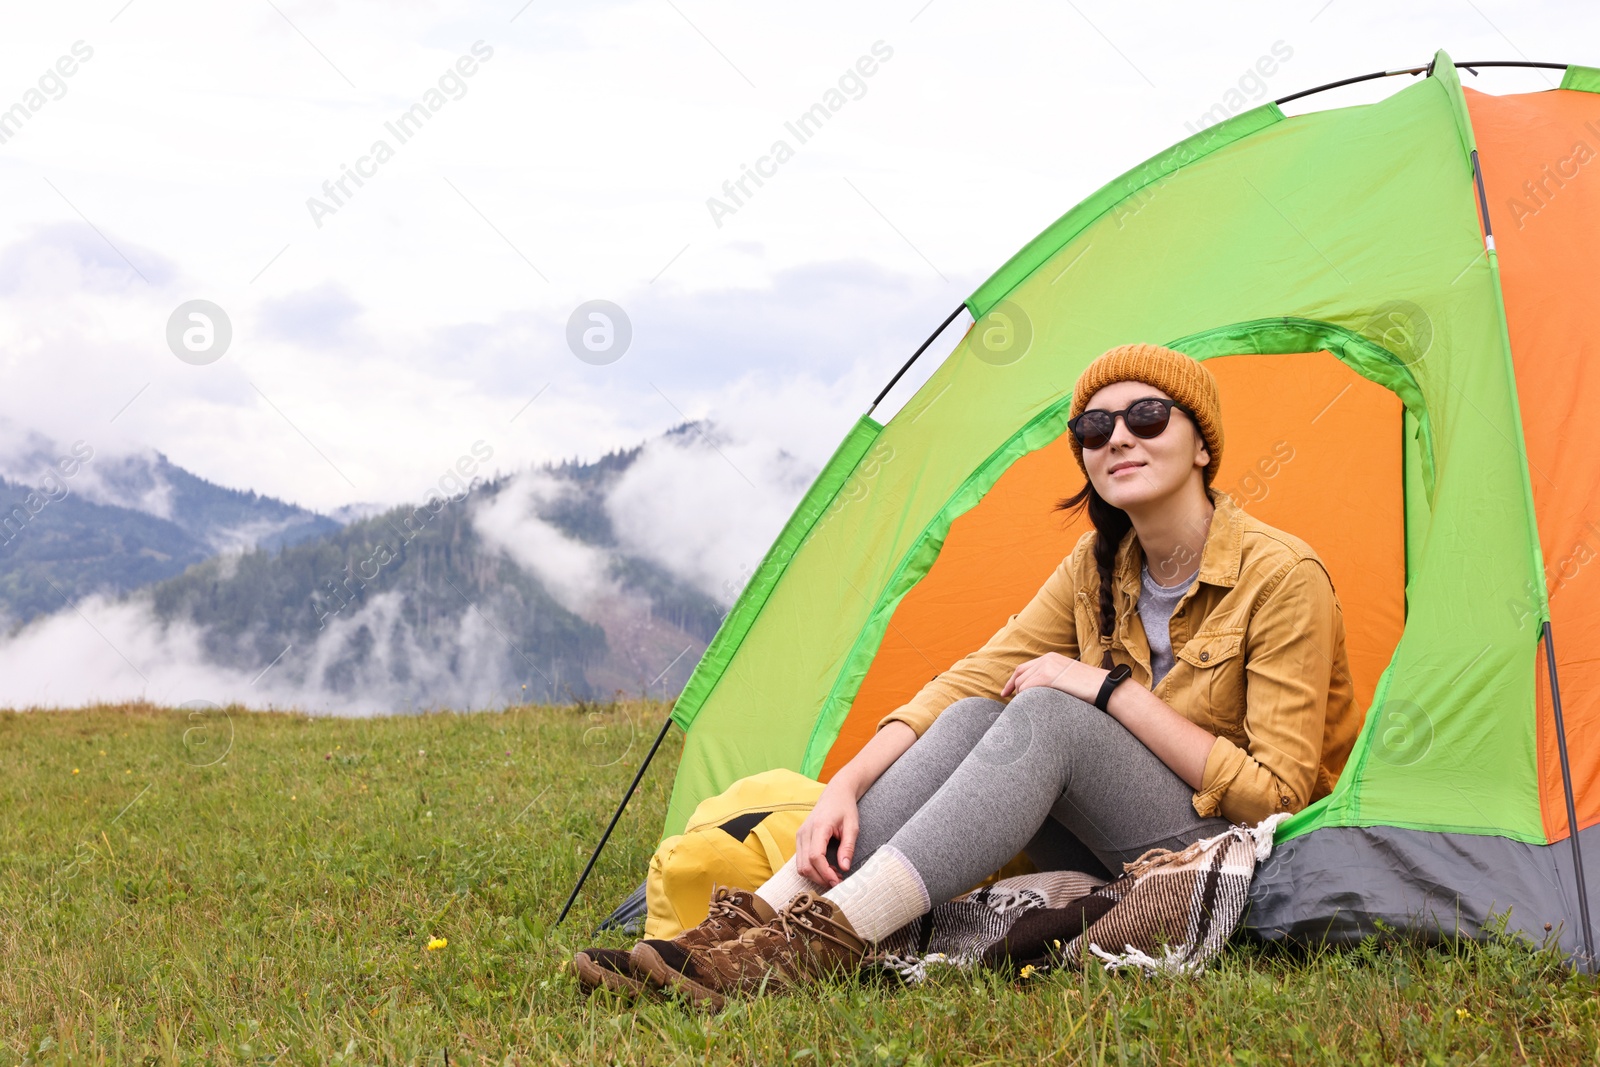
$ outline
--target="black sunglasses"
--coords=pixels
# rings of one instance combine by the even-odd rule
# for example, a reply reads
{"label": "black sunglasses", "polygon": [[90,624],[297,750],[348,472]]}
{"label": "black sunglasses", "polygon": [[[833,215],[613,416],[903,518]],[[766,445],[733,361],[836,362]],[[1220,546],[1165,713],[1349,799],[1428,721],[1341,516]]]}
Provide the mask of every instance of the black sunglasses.
{"label": "black sunglasses", "polygon": [[1087,410],[1068,422],[1068,426],[1080,445],[1086,449],[1098,449],[1108,443],[1114,430],[1116,417],[1121,415],[1128,430],[1136,436],[1145,439],[1155,438],[1165,431],[1170,422],[1172,408],[1176,407],[1192,418],[1188,410],[1174,400],[1155,397],[1146,397],[1135,401],[1126,408],[1115,412],[1102,409]]}

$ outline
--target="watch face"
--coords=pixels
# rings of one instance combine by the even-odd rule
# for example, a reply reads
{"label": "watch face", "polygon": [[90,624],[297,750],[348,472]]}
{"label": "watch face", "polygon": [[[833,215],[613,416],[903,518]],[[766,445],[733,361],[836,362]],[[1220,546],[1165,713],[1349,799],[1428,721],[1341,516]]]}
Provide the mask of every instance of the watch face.
{"label": "watch face", "polygon": [[1109,671],[1100,691],[1094,702],[1096,707],[1103,711],[1107,710],[1106,703],[1112,690],[1113,690],[1131,675],[1131,668],[1125,664],[1116,664]]}

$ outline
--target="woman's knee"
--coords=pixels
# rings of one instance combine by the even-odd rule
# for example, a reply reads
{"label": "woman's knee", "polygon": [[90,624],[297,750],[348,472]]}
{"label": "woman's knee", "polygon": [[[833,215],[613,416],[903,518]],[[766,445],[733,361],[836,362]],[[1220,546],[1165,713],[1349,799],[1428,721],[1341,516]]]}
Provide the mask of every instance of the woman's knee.
{"label": "woman's knee", "polygon": [[1022,691],[1013,698],[1007,710],[1016,709],[1018,714],[1045,715],[1055,718],[1070,718],[1094,720],[1107,718],[1106,713],[1102,712],[1091,703],[1057,689],[1046,686],[1035,686]]}
{"label": "woman's knee", "polygon": [[937,736],[960,735],[969,739],[969,748],[982,736],[1007,706],[1000,701],[982,697],[968,697],[956,701],[946,707],[925,732],[924,736],[932,735],[938,730]]}
{"label": "woman's knee", "polygon": [[996,719],[974,751],[974,756],[987,763],[1009,765],[1030,754],[1064,766],[1076,761],[1080,750],[1102,748],[1098,740],[1108,724],[1120,730],[1126,729],[1091,704],[1062,691],[1047,687],[1032,687],[1017,694]]}
{"label": "woman's knee", "polygon": [[974,716],[983,716],[991,720],[1001,712],[1006,705],[1001,701],[985,697],[975,696],[960,699],[947,706],[943,715],[954,715],[959,717]]}

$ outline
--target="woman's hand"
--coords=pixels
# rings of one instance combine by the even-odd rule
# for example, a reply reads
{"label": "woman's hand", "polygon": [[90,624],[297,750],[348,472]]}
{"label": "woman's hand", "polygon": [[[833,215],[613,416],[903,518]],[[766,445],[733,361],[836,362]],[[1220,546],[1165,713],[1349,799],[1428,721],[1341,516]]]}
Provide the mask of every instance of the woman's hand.
{"label": "woman's hand", "polygon": [[1055,652],[1050,652],[1021,664],[1012,673],[999,695],[1004,699],[1029,688],[1044,686],[1054,688],[1091,703],[1109,672]]}
{"label": "woman's hand", "polygon": [[825,857],[828,845],[835,838],[839,839],[838,857],[840,867],[849,872],[859,828],[856,792],[847,783],[836,778],[826,788],[810,814],[797,831],[795,860],[798,873],[804,877],[830,888],[842,881]]}
{"label": "woman's hand", "polygon": [[851,870],[859,831],[858,801],[880,777],[916,741],[917,733],[902,720],[887,721],[850,761],[833,776],[810,814],[797,831],[795,860],[798,874],[830,888],[844,880],[826,860],[828,845],[836,837],[839,841],[837,855],[840,868],[847,873]]}

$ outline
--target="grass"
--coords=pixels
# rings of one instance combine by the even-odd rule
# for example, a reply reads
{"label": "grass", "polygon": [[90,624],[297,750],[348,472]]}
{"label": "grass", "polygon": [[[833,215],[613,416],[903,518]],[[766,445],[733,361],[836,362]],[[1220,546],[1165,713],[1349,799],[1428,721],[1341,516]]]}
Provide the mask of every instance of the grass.
{"label": "grass", "polygon": [[1091,971],[1012,981],[992,974],[946,974],[915,990],[847,984],[742,1004],[709,1019],[668,1000],[629,1005],[605,995],[585,999],[564,964],[601,918],[641,877],[659,827],[680,745],[674,730],[568,923],[551,925],[604,822],[667,711],[659,702],[355,720],[233,710],[206,718],[142,705],[0,715],[0,1063],[499,1064],[685,1063],[930,1064],[962,1062],[1141,1063],[1600,1063],[1600,1005],[1593,980],[1567,972],[1553,954],[1506,937],[1438,948],[1374,939],[1353,950],[1294,953],[1241,940],[1203,977],[1173,981]]}

